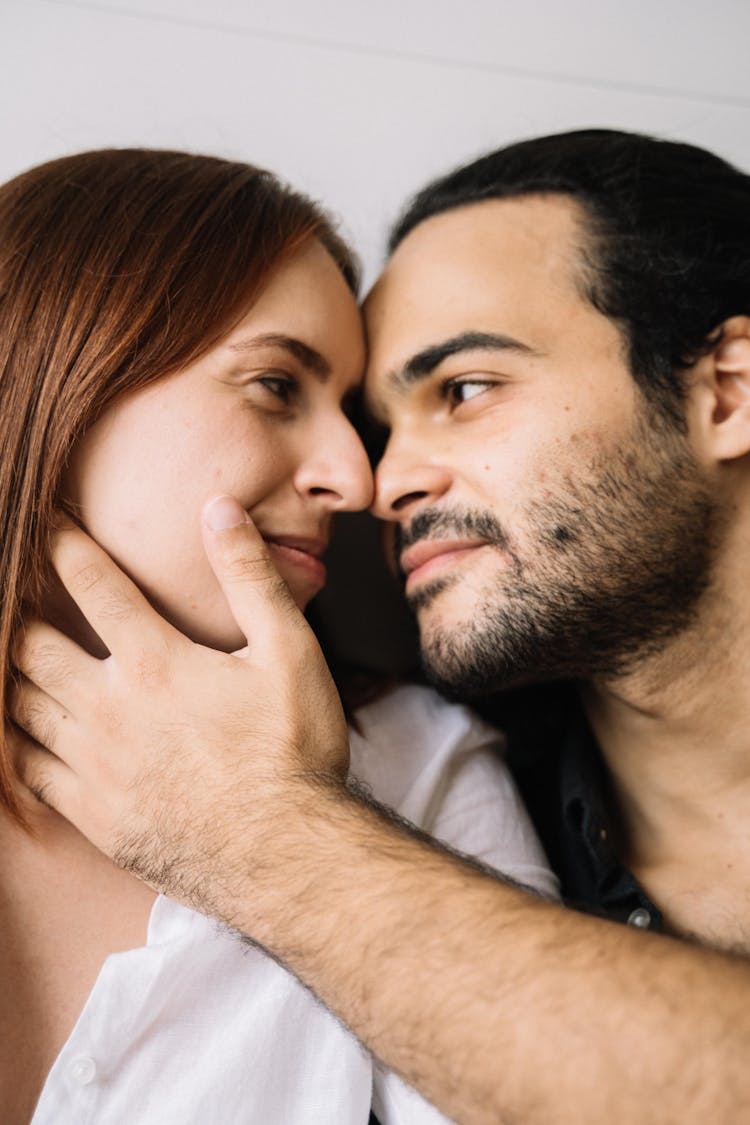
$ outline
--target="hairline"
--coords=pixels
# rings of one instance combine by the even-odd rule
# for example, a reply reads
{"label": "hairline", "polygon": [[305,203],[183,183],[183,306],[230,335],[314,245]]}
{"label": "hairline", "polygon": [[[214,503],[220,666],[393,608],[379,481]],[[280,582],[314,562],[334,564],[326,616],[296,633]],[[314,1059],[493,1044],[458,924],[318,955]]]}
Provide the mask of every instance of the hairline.
{"label": "hairline", "polygon": [[522,201],[526,199],[563,199],[569,202],[573,225],[573,235],[570,258],[566,265],[567,275],[577,293],[590,308],[604,317],[617,331],[622,358],[631,377],[645,399],[645,393],[633,364],[628,333],[621,320],[603,312],[597,303],[596,291],[603,269],[600,226],[607,218],[599,212],[593,199],[585,193],[571,188],[558,187],[538,188],[500,191],[494,194],[488,193],[481,198],[469,199],[442,206],[422,217],[401,232],[402,221],[396,223],[388,243],[388,262],[412,233],[432,219],[454,212],[490,203]]}

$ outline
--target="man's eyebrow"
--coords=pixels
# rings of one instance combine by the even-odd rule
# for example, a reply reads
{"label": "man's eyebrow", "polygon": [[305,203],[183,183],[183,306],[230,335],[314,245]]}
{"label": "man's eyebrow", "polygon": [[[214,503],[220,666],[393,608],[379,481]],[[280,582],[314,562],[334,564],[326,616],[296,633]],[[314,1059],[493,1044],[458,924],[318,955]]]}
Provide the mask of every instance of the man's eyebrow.
{"label": "man's eyebrow", "polygon": [[285,350],[312,373],[321,379],[325,379],[331,374],[331,367],[327,360],[316,350],[296,338],[280,334],[268,333],[241,340],[229,345],[229,350],[246,354],[272,347],[277,347]]}
{"label": "man's eyebrow", "polygon": [[495,351],[509,351],[528,356],[538,356],[542,353],[528,345],[510,336],[476,331],[467,331],[421,350],[410,358],[401,369],[393,373],[391,379],[397,388],[404,388],[428,376],[445,360],[464,351],[478,350]]}

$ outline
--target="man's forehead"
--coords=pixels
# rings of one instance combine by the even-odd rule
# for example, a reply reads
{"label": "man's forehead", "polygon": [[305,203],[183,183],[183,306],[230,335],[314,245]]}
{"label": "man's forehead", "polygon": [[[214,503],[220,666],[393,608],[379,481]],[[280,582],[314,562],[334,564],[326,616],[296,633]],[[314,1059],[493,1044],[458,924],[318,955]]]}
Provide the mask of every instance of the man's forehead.
{"label": "man's forehead", "polygon": [[364,310],[370,354],[368,377],[376,380],[408,363],[415,354],[455,335],[480,329],[520,338],[534,347],[535,341],[527,336],[538,320],[566,303],[581,301],[577,279],[580,274],[581,212],[575,203],[566,197],[549,195],[507,200],[491,200],[446,212],[424,221],[411,232],[397,248],[365,301]]}
{"label": "man's forehead", "polygon": [[429,270],[447,271],[480,268],[491,263],[498,269],[510,269],[523,264],[547,268],[551,265],[568,270],[578,262],[579,249],[584,238],[585,214],[581,206],[569,196],[550,193],[502,199],[493,199],[454,208],[430,217],[417,225],[394,250],[364,305],[378,304],[384,293],[397,284],[403,285]]}

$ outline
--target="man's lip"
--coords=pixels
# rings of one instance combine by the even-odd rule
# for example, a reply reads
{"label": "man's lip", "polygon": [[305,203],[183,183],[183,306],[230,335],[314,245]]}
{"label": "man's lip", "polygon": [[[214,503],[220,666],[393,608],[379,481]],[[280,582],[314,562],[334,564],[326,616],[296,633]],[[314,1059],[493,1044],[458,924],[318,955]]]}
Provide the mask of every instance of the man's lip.
{"label": "man's lip", "polygon": [[440,556],[474,549],[487,545],[487,541],[483,539],[440,539],[438,540],[422,540],[403,551],[400,557],[400,565],[402,570],[407,577],[427,563]]}

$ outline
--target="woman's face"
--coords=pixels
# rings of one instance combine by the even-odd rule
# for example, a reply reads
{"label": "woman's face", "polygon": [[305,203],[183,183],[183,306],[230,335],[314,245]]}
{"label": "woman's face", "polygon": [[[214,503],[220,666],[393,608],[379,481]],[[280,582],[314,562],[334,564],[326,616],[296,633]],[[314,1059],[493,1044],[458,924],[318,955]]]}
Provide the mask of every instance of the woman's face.
{"label": "woman's face", "polygon": [[269,544],[273,558],[300,608],[324,585],[325,569],[319,559],[329,540],[334,512],[364,508],[372,499],[372,479],[365,451],[343,408],[358,385],[364,362],[364,344],[357,305],[334,261],[316,240],[303,247],[281,267],[238,325],[196,363],[122,398],[107,411],[76,447],[65,483],[66,498],[76,505],[84,525],[177,627],[199,642],[229,651],[245,644],[206,559],[201,540],[200,511],[207,498],[228,492],[240,500]]}

